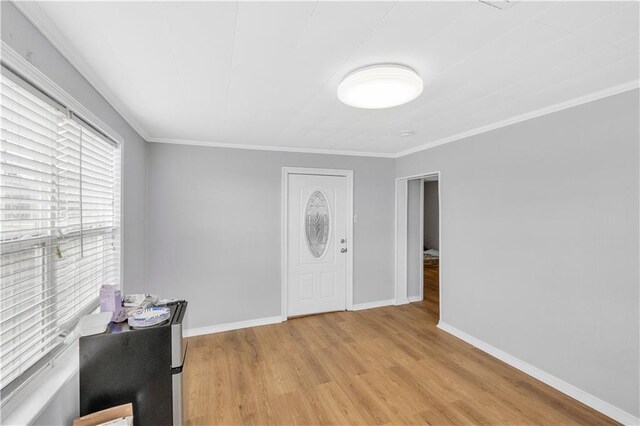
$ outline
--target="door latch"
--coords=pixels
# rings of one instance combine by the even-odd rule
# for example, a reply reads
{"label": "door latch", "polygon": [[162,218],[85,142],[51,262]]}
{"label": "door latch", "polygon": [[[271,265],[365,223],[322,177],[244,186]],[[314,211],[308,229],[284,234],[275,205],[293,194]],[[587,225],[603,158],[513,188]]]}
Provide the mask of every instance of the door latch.
{"label": "door latch", "polygon": [[342,253],[346,253],[347,252],[347,248],[343,248],[339,251]]}

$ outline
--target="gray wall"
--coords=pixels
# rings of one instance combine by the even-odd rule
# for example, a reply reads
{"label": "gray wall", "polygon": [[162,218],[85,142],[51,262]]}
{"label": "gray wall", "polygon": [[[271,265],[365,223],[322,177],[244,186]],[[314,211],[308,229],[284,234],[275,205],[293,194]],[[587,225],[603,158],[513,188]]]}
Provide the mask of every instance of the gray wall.
{"label": "gray wall", "polygon": [[438,192],[438,181],[424,181],[424,202],[423,245],[429,249],[439,249],[439,215]]}
{"label": "gray wall", "polygon": [[637,417],[639,413],[639,323],[639,92],[635,90],[403,157],[396,161],[397,178],[434,170],[441,170],[442,321],[510,354],[618,407]]}
{"label": "gray wall", "polygon": [[[3,1],[0,3],[1,23],[1,39],[40,70],[106,123],[124,138],[122,176],[124,184],[123,193],[123,227],[124,231],[123,258],[124,286],[128,292],[143,291],[145,287],[146,276],[145,259],[145,210],[146,143],[98,93],[11,3]],[[70,424],[69,420],[78,415],[78,383],[76,374],[61,390],[46,410],[36,419],[36,424]]]}
{"label": "gray wall", "polygon": [[407,296],[410,298],[415,298],[420,295],[420,288],[423,283],[423,253],[420,236],[421,228],[421,208],[420,203],[422,198],[421,193],[422,188],[420,179],[416,179],[407,181]]}
{"label": "gray wall", "polygon": [[281,315],[281,170],[282,166],[354,169],[354,213],[360,217],[354,225],[354,304],[394,298],[394,161],[390,159],[229,149],[163,144],[149,144],[148,202],[148,227],[155,232],[148,232],[148,290],[153,293],[188,299],[190,304],[189,327],[193,328]]}

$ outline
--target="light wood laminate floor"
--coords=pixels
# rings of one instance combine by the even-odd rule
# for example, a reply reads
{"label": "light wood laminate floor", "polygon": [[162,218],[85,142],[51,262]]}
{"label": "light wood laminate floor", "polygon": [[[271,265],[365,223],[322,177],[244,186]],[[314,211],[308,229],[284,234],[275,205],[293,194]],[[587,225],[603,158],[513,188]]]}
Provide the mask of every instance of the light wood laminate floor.
{"label": "light wood laminate floor", "polygon": [[185,369],[185,411],[187,425],[294,424],[316,425],[327,424],[357,424],[362,425],[407,424],[459,425],[466,424],[582,424],[587,425],[616,424],[608,418],[437,328],[438,314],[437,291],[435,295],[425,287],[425,301],[397,307],[393,306],[354,312],[338,312],[294,319],[280,324],[189,338],[189,351]]}

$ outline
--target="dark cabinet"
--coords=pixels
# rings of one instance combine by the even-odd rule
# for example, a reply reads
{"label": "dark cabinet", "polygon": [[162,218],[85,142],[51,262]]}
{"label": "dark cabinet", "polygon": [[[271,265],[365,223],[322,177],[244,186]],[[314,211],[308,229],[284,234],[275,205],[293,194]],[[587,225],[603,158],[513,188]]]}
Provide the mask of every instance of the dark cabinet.
{"label": "dark cabinet", "polygon": [[84,415],[118,405],[131,402],[134,410],[134,421],[137,426],[153,425],[158,426],[182,424],[182,368],[186,353],[186,347],[183,343],[182,334],[182,324],[186,310],[187,302],[181,302],[171,306],[171,318],[165,323],[154,327],[139,329],[131,329],[127,323],[110,323],[108,328],[104,333],[80,338],[80,414]]}

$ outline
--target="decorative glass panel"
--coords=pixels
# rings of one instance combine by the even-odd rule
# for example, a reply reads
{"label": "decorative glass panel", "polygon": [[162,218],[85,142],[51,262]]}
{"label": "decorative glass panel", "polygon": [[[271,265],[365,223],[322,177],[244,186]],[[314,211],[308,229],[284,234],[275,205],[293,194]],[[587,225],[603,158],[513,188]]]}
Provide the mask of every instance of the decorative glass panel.
{"label": "decorative glass panel", "polygon": [[324,195],[319,191],[315,191],[309,198],[306,208],[305,217],[306,239],[310,251],[315,258],[321,257],[324,253],[327,246],[330,222],[328,204]]}

